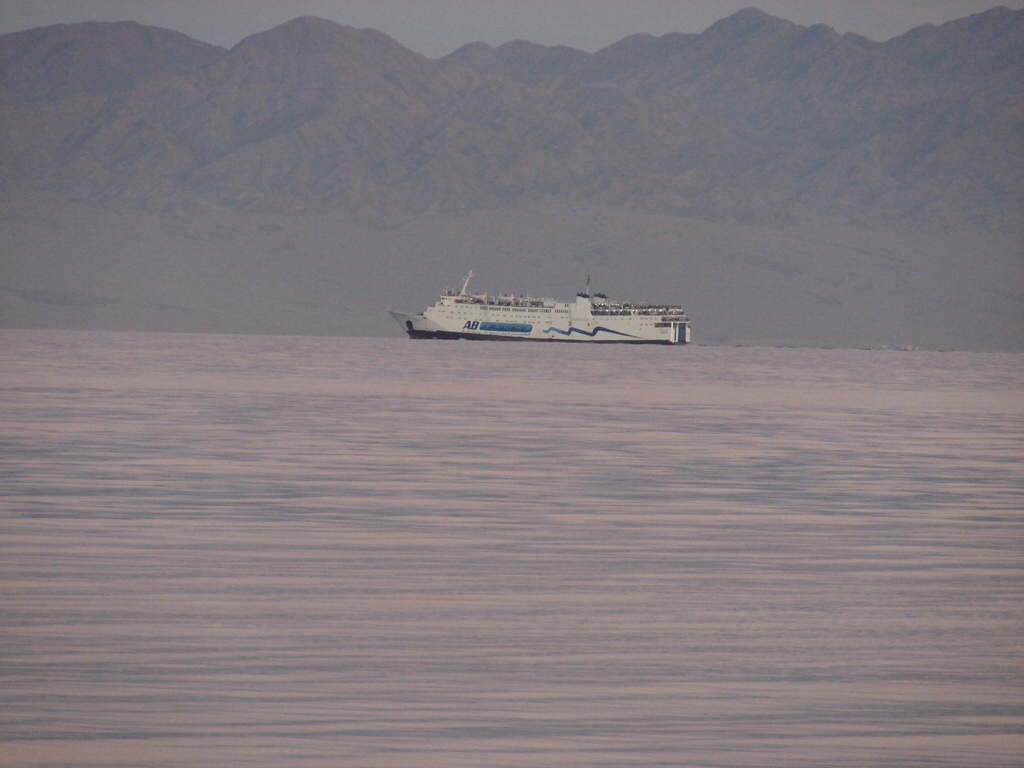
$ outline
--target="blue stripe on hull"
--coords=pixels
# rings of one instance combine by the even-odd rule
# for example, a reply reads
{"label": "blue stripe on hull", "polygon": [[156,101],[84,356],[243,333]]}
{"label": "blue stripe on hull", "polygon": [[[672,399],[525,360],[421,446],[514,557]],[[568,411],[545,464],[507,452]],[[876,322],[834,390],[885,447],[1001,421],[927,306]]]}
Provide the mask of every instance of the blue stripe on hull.
{"label": "blue stripe on hull", "polygon": [[484,321],[479,323],[479,330],[482,332],[500,332],[524,334],[529,334],[533,328],[532,324],[505,323]]}
{"label": "blue stripe on hull", "polygon": [[572,327],[565,331],[554,327],[550,327],[543,332],[546,333],[556,333],[570,338],[573,334],[577,334],[594,338],[598,332],[603,332],[632,339],[637,339],[637,337],[601,326],[597,326],[591,331],[585,331],[576,327]]}

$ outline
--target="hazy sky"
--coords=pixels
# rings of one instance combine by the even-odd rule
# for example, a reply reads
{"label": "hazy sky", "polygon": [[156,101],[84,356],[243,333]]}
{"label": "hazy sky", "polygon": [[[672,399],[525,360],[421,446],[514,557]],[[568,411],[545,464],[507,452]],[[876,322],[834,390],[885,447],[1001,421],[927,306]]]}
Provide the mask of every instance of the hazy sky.
{"label": "hazy sky", "polygon": [[593,51],[633,33],[699,32],[737,10],[752,5],[780,17],[806,25],[823,22],[841,32],[853,31],[877,40],[889,39],[923,23],[941,23],[1002,4],[1015,9],[1024,7],[1024,0],[887,0],[659,0],[0,0],[0,33],[59,23],[126,20],[178,30],[198,39],[230,47],[249,34],[263,31],[300,15],[315,15],[356,27],[369,27],[381,30],[413,50],[431,56],[442,56],[469,42],[484,41],[495,45],[518,38],[548,45],[562,44]]}

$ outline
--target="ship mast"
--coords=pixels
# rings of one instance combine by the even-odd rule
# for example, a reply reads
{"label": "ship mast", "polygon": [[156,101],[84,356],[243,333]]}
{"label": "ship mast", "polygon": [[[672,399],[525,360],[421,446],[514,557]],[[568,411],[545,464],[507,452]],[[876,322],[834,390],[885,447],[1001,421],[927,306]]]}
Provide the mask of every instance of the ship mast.
{"label": "ship mast", "polygon": [[470,270],[465,280],[459,295],[465,296],[467,293],[468,284],[473,276],[472,270]]}

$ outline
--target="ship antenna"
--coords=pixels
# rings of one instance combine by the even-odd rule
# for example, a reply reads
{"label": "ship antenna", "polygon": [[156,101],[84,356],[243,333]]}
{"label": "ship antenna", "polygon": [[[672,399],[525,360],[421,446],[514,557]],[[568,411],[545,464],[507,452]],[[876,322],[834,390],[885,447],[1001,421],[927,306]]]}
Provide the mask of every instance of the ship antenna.
{"label": "ship antenna", "polygon": [[590,294],[590,287],[591,277],[588,273],[586,287],[586,294],[589,298]]}
{"label": "ship antenna", "polygon": [[468,285],[473,275],[472,269],[469,273],[465,279],[463,286],[460,292],[460,295],[467,296],[467,291]]}

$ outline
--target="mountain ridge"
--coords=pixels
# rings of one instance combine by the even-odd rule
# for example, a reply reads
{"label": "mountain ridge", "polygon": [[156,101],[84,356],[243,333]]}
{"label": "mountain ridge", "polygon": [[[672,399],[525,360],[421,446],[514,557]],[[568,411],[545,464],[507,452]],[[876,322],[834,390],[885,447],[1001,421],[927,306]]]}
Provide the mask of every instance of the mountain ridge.
{"label": "mountain ridge", "polygon": [[[356,30],[314,17],[301,17],[241,41],[228,52],[137,25],[88,25],[79,34],[87,42],[105,32],[120,41],[159,39],[181,51],[134,67],[134,78],[111,66],[112,75],[31,88],[56,110],[44,131],[30,104],[8,96],[0,106],[18,141],[0,144],[4,188],[56,193],[84,203],[94,193],[104,204],[157,205],[194,196],[223,205],[338,207],[358,213],[474,209],[517,199],[534,203],[552,194],[714,218],[780,220],[844,211],[850,220],[906,221],[925,226],[1020,226],[1024,192],[1007,178],[980,204],[966,204],[963,197],[984,194],[984,185],[970,180],[1024,154],[1013,133],[1023,99],[1014,91],[1022,72],[1007,40],[1024,42],[1024,12],[998,10],[866,48],[821,25],[806,27],[747,8],[697,34],[628,38],[593,54],[517,41],[493,48],[469,45],[442,59],[423,58],[377,30]],[[3,93],[15,93],[30,64],[9,53],[31,33],[0,36],[0,61],[9,60]],[[867,173],[836,190],[836,179],[819,189],[812,168],[841,167],[851,149]],[[967,153],[991,126],[1003,143],[994,161]],[[959,64],[920,51],[935,49],[936,34],[957,40]],[[299,144],[319,159],[312,166],[284,173]],[[75,31],[63,26],[48,33],[61,39]],[[950,118],[957,109],[974,116],[958,123]],[[989,209],[988,221],[962,211]],[[942,185],[922,183],[942,170]],[[629,199],[622,189],[652,190]],[[269,143],[276,140],[283,155],[274,157]]]}

